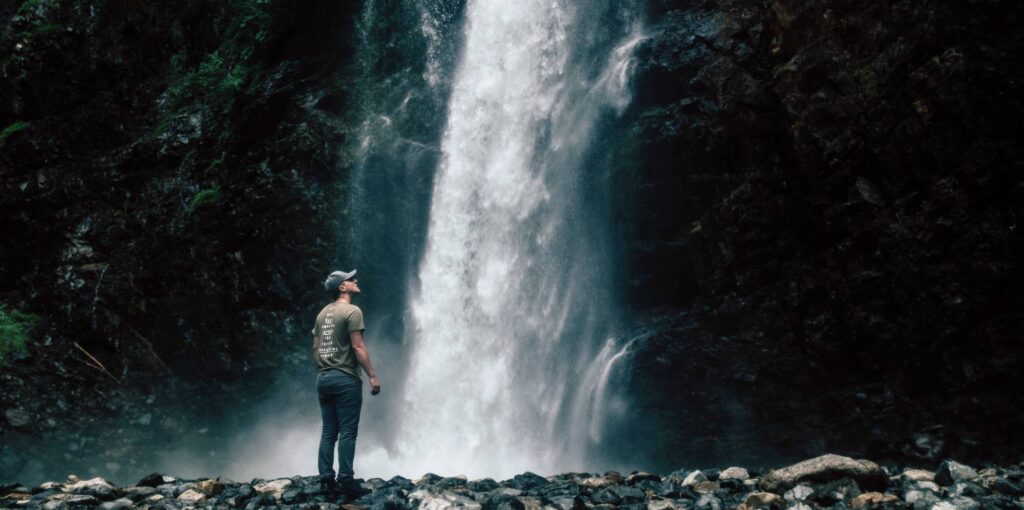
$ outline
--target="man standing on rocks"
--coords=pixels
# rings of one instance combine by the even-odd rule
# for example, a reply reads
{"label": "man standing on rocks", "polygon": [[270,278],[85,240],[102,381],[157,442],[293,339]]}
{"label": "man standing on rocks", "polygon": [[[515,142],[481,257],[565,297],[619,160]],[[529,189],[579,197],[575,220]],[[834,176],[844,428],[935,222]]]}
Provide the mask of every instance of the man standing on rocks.
{"label": "man standing on rocks", "polygon": [[[369,378],[372,396],[380,393],[380,385],[364,342],[364,321],[361,309],[353,304],[353,300],[360,292],[355,270],[348,272],[337,271],[330,273],[323,285],[334,300],[318,313],[313,331],[313,351],[318,369],[317,388],[322,417],[322,433],[318,454],[318,466],[321,488],[325,492],[338,492],[351,497],[358,497],[365,491],[354,482],[353,460],[362,400],[362,381],[358,373],[361,366]],[[336,480],[334,468],[334,444],[337,442],[339,468]]]}

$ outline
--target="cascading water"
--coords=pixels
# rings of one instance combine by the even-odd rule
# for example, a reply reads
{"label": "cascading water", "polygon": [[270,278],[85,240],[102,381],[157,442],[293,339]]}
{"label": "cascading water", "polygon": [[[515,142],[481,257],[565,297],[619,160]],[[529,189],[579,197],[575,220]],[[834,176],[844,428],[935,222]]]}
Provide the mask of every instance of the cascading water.
{"label": "cascading water", "polygon": [[543,0],[475,1],[466,6],[464,44],[450,99],[440,166],[435,178],[426,245],[416,282],[418,290],[410,305],[414,331],[410,364],[404,387],[404,402],[397,414],[401,431],[389,450],[388,471],[414,476],[427,472],[500,477],[527,470],[546,472],[583,468],[583,453],[593,421],[601,419],[599,406],[591,405],[607,382],[581,384],[593,362],[610,363],[610,359],[597,359],[618,319],[609,287],[623,277],[614,270],[608,235],[609,190],[591,149],[605,113],[622,109],[629,103],[629,58],[642,35],[621,3],[577,2]]}

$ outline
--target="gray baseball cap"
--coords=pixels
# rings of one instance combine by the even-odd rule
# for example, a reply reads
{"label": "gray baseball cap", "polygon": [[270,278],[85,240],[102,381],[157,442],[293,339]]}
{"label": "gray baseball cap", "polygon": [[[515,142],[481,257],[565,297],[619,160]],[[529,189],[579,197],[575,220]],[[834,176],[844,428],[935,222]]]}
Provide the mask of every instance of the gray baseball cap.
{"label": "gray baseball cap", "polygon": [[336,271],[330,273],[324,283],[324,287],[326,291],[330,291],[339,287],[343,281],[347,280],[355,276],[357,270],[354,269],[348,272]]}

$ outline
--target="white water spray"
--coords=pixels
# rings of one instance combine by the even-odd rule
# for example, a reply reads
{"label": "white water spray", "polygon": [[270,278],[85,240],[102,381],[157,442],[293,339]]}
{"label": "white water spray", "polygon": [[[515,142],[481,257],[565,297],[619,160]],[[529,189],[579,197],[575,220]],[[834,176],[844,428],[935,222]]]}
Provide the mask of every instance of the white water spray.
{"label": "white water spray", "polygon": [[410,306],[415,326],[411,367],[405,385],[399,439],[383,459],[381,451],[361,453],[358,461],[367,471],[417,476],[426,472],[500,478],[528,470],[545,473],[583,468],[582,446],[593,424],[579,422],[598,420],[593,403],[608,381],[583,381],[593,363],[610,364],[607,353],[597,357],[600,345],[614,327],[617,309],[610,301],[609,286],[620,277],[609,264],[607,202],[600,200],[600,175],[588,174],[584,159],[604,113],[624,108],[629,102],[630,56],[642,36],[635,30],[591,72],[584,58],[599,49],[600,38],[580,32],[587,13],[577,3],[546,0],[474,1],[467,6],[464,50],[454,83],[431,210],[427,245],[418,276],[419,291]]}

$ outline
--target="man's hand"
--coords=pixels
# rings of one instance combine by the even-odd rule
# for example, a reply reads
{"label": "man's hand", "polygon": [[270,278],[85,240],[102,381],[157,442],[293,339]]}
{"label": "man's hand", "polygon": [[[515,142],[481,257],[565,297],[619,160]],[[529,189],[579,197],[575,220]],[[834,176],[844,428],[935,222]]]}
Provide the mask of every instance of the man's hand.
{"label": "man's hand", "polygon": [[370,377],[371,395],[378,395],[381,391],[379,380],[375,377]]}

